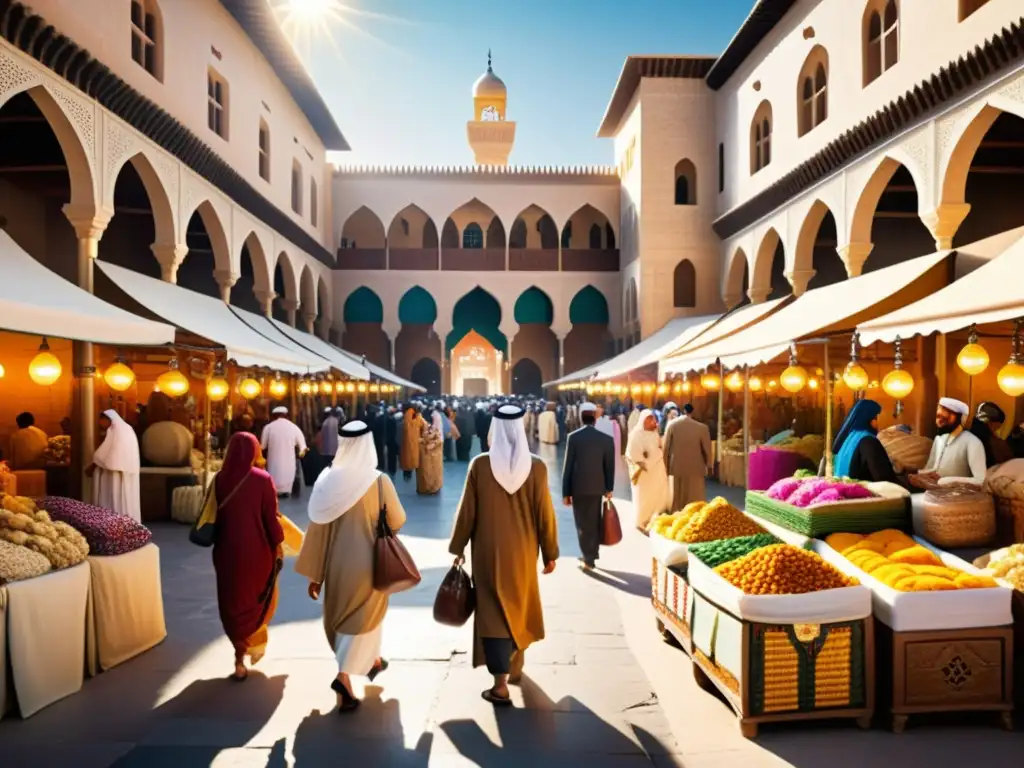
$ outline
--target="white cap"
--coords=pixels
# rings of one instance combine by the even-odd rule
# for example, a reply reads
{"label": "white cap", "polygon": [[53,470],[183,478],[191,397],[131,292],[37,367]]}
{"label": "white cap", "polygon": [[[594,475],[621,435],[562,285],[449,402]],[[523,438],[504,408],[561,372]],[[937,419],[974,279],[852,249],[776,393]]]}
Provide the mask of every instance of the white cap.
{"label": "white cap", "polygon": [[947,397],[944,397],[939,400],[939,407],[962,416],[967,416],[969,412],[969,408],[967,404],[959,400]]}
{"label": "white cap", "polygon": [[597,412],[597,406],[593,403],[589,402],[585,402],[579,406],[579,413],[593,412]]}
{"label": "white cap", "polygon": [[328,407],[324,409],[324,413],[326,414],[329,413],[333,413],[335,409],[330,407]]}
{"label": "white cap", "polygon": [[288,409],[284,406],[277,406],[272,411],[273,414],[288,414]]}

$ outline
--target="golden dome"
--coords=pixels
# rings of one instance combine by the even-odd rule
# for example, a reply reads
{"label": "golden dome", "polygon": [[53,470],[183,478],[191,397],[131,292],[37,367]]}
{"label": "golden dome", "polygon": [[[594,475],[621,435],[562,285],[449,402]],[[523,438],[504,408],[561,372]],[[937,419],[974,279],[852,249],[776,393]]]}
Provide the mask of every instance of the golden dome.
{"label": "golden dome", "polygon": [[488,64],[487,71],[477,79],[473,87],[473,98],[489,98],[498,97],[503,98],[507,96],[507,90],[505,84],[498,76],[494,74],[491,64],[491,55],[489,50],[488,55]]}

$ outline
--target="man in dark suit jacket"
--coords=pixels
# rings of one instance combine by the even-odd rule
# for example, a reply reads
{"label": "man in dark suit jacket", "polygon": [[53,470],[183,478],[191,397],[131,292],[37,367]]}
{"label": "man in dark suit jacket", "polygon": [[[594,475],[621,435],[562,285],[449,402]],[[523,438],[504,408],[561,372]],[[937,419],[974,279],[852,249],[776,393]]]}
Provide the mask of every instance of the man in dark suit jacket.
{"label": "man in dark suit jacket", "polygon": [[593,569],[599,554],[603,502],[604,498],[611,498],[615,480],[615,454],[613,438],[595,428],[597,409],[592,403],[586,403],[580,406],[580,418],[584,426],[568,435],[566,454],[562,480],[564,503],[573,508],[581,554],[580,563],[584,571]]}

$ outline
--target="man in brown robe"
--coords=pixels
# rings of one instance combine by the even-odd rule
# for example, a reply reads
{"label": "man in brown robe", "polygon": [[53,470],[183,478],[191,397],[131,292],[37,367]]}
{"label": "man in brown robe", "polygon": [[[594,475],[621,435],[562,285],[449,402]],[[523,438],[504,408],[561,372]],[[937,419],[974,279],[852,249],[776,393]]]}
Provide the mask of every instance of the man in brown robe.
{"label": "man in brown robe", "polygon": [[666,432],[664,443],[664,459],[667,472],[672,481],[672,497],[671,510],[678,511],[691,502],[705,500],[705,479],[709,469],[713,466],[713,456],[709,428],[704,424],[692,418],[692,405],[687,404],[683,410],[683,415],[671,422]]}
{"label": "man in brown robe", "polygon": [[467,544],[472,544],[472,571],[476,589],[473,666],[486,665],[494,680],[493,686],[482,693],[483,698],[496,706],[509,705],[508,682],[518,683],[527,646],[545,637],[537,570],[537,557],[540,552],[546,574],[553,572],[559,553],[556,520],[549,489],[546,464],[529,453],[522,409],[507,404],[496,411],[490,452],[476,457],[470,465],[449,548],[461,564]]}

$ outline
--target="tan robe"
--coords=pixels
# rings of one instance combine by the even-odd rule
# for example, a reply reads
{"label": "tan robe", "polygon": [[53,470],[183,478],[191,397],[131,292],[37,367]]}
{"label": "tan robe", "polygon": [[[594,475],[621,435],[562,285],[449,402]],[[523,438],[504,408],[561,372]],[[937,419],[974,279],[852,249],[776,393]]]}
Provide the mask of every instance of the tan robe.
{"label": "tan robe", "polygon": [[511,496],[497,483],[491,471],[489,454],[475,457],[471,464],[458,510],[450,545],[452,555],[463,555],[467,544],[471,544],[472,572],[476,588],[476,607],[474,619],[474,667],[485,665],[481,638],[511,638],[519,652],[545,637],[538,578],[538,552],[542,562],[555,561],[559,556],[556,518],[551,499],[546,465],[538,458],[534,458],[530,475],[522,487]]}
{"label": "tan robe", "polygon": [[[377,485],[375,481],[360,500],[340,517],[326,525],[310,523],[295,566],[297,572],[311,581],[322,584],[323,622],[325,633],[332,652],[336,649],[337,634],[359,635],[371,632],[382,623],[388,606],[388,596],[373,589],[374,544],[380,504]],[[389,526],[396,531],[406,522],[406,515],[390,478],[384,475],[381,482]]]}
{"label": "tan robe", "polygon": [[[443,442],[435,439],[429,447],[425,438],[420,444],[420,461],[416,473],[416,489],[418,494],[435,494],[439,492],[443,484],[443,456],[442,452]],[[425,436],[436,434],[434,430],[425,431]]]}
{"label": "tan robe", "polygon": [[689,417],[679,417],[671,422],[666,431],[664,441],[664,458],[666,470],[672,481],[673,491],[671,501],[671,509],[676,512],[691,502],[705,500],[705,479],[708,468],[713,465],[713,458],[709,428],[704,424]]}
{"label": "tan robe", "polygon": [[405,417],[403,427],[402,444],[400,448],[400,464],[403,471],[411,471],[417,469],[420,463],[420,442],[422,430],[425,422],[422,416],[417,414],[411,419]]}

